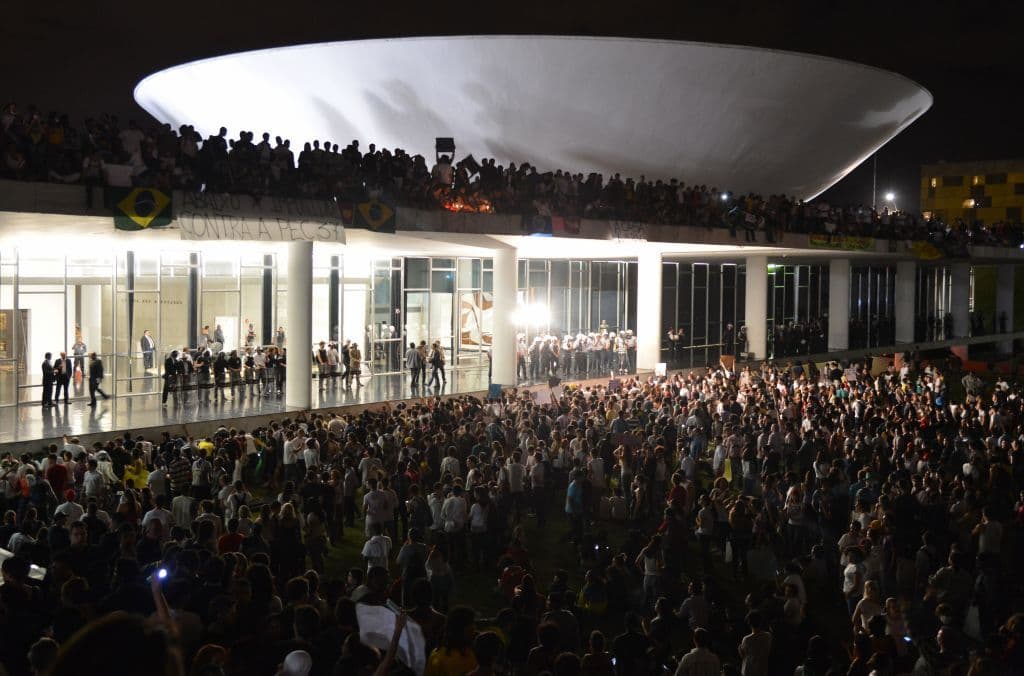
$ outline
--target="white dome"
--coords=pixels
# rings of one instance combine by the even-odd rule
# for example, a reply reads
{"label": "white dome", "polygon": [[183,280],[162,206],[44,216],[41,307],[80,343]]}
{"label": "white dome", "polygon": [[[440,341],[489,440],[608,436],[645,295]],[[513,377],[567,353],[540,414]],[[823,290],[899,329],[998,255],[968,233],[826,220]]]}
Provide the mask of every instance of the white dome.
{"label": "white dome", "polygon": [[783,193],[809,199],[828,188],[927,110],[933,99],[928,91],[903,76],[866,66],[817,56],[727,45],[615,38],[472,36],[464,37],[386,39],[315,44],[246,52],[193,62],[154,73],[137,84],[134,98],[155,117],[174,126],[191,123],[205,137],[225,125],[232,139],[243,130],[290,138],[296,154],[306,140],[329,140],[343,148],[352,139],[421,154],[433,163],[435,136],[454,136],[457,160],[466,155],[495,158],[501,163],[528,161],[539,169],[680,180],[741,192]]}

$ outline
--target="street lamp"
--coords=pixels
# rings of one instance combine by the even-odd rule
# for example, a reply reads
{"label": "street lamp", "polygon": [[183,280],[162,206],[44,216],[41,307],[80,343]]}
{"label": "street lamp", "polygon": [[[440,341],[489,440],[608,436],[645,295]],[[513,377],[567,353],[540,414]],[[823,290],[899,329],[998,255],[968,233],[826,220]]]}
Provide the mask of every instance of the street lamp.
{"label": "street lamp", "polygon": [[890,191],[885,194],[885,198],[887,202],[893,202],[895,198],[895,194],[894,193]]}

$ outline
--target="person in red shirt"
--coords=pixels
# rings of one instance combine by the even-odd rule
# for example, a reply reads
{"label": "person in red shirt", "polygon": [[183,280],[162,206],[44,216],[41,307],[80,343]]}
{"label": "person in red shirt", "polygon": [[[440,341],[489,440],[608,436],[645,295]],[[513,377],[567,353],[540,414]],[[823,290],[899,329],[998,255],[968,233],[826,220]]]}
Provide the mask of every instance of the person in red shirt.
{"label": "person in red shirt", "polygon": [[55,495],[63,495],[68,479],[68,471],[67,467],[59,462],[55,453],[51,453],[48,457],[48,467],[45,473],[45,478],[49,483]]}
{"label": "person in red shirt", "polygon": [[218,554],[224,554],[230,552],[237,552],[241,551],[241,545],[245,538],[238,532],[239,528],[239,519],[233,518],[228,521],[228,532],[221,536],[218,540]]}

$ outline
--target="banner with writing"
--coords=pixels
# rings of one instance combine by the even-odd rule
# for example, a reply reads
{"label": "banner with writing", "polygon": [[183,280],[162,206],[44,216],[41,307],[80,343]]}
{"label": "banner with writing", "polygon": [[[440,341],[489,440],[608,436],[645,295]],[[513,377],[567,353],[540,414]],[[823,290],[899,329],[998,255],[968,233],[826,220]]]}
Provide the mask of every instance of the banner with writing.
{"label": "banner with writing", "polygon": [[810,248],[820,248],[837,249],[851,251],[872,251],[875,247],[875,242],[874,238],[868,237],[846,236],[832,236],[817,234],[811,234],[808,238]]}
{"label": "banner with writing", "polygon": [[332,200],[317,200],[220,194],[175,192],[175,224],[180,230],[182,240],[279,241],[308,241],[345,243],[344,225],[337,203]]}

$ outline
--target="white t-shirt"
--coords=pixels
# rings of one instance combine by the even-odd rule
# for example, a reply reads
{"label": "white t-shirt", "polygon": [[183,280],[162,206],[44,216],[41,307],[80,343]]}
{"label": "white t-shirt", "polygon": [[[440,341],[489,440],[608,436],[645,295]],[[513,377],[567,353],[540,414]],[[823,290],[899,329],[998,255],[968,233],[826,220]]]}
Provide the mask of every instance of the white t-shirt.
{"label": "white t-shirt", "polygon": [[86,497],[98,497],[102,492],[104,485],[103,476],[97,471],[89,470],[84,474],[83,483]]}
{"label": "white t-shirt", "polygon": [[390,520],[389,518],[388,509],[391,503],[389,496],[384,492],[380,490],[376,490],[365,493],[363,502],[367,523],[384,523]]}
{"label": "white t-shirt", "polygon": [[59,514],[62,513],[67,515],[67,523],[70,524],[81,520],[84,514],[84,510],[81,506],[74,502],[64,502],[55,509],[55,514]]}
{"label": "white t-shirt", "polygon": [[509,483],[509,488],[511,493],[518,493],[523,491],[523,481],[525,470],[522,464],[510,460],[505,469],[506,476]]}
{"label": "white t-shirt", "polygon": [[362,552],[362,556],[367,559],[368,567],[381,566],[388,568],[389,560],[392,547],[392,542],[390,537],[383,535],[374,535],[365,543]]}
{"label": "white t-shirt", "polygon": [[864,575],[865,570],[863,564],[850,563],[844,568],[843,577],[843,590],[844,594],[851,594],[855,596],[863,595]]}
{"label": "white t-shirt", "polygon": [[148,523],[153,520],[158,520],[162,523],[165,535],[169,533],[173,520],[171,512],[165,509],[159,507],[155,507],[147,512],[144,516],[141,524],[144,530]]}
{"label": "white t-shirt", "polygon": [[466,501],[463,497],[454,495],[447,498],[442,505],[442,521],[445,532],[455,532],[462,529],[466,522],[467,516],[467,506]]}
{"label": "white t-shirt", "polygon": [[486,532],[487,524],[486,525],[487,511],[480,503],[474,503],[470,509],[469,516],[470,528],[471,532],[479,533]]}

